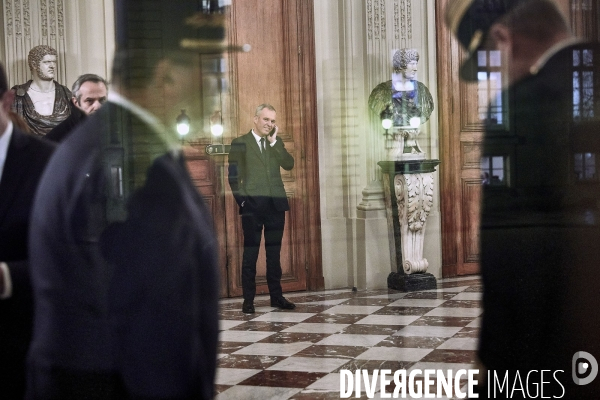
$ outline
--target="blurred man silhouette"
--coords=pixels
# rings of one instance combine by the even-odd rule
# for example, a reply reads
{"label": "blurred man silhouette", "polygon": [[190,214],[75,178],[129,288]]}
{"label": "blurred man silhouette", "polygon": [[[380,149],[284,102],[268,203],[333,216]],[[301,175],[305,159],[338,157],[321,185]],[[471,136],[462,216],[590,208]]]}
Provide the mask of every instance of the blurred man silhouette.
{"label": "blurred man silhouette", "polygon": [[[95,398],[210,399],[213,395],[218,329],[218,275],[215,237],[209,212],[191,180],[186,167],[170,117],[184,103],[193,104],[199,90],[189,83],[189,77],[200,74],[198,52],[181,52],[180,44],[184,38],[204,38],[187,21],[196,15],[194,22],[206,28],[202,34],[211,32],[222,36],[223,28],[211,15],[195,14],[198,2],[163,2],[130,0],[117,2],[118,42],[109,101],[77,128],[59,147],[42,180],[33,212],[30,242],[34,247],[31,252],[32,281],[36,297],[34,333],[29,355],[28,398],[72,399]],[[161,32],[159,57],[155,48],[143,49],[135,38],[144,33],[145,17],[159,18],[167,29]],[[134,19],[139,29],[127,29]],[[157,92],[164,101],[157,107]],[[163,111],[159,118],[150,109]]]}
{"label": "blurred man silhouette", "polygon": [[27,262],[27,239],[29,228],[29,217],[36,188],[45,166],[51,156],[54,146],[19,130],[11,121],[10,108],[15,94],[7,88],[7,78],[3,66],[0,62],[0,361],[0,397],[8,399],[23,399],[25,392],[25,359],[31,336],[33,309],[30,281]]}
{"label": "blurred man silhouette", "polygon": [[[596,178],[577,179],[579,167],[576,161],[584,154],[600,154],[600,142],[597,138],[600,130],[600,87],[596,84],[600,73],[600,47],[595,43],[586,43],[572,37],[565,19],[552,0],[457,0],[449,3],[445,20],[463,46],[469,50],[469,56],[461,68],[462,79],[477,81],[478,73],[486,69],[477,62],[482,51],[500,51],[502,55],[502,74],[506,87],[502,97],[507,99],[508,119],[506,131],[499,133],[497,125],[487,131],[484,140],[483,156],[503,157],[510,162],[508,185],[483,185],[481,229],[481,270],[484,287],[483,314],[478,355],[484,368],[503,378],[507,372],[511,388],[519,372],[526,390],[516,392],[512,398],[528,395],[533,397],[538,383],[545,381],[543,397],[595,398],[599,392],[598,382],[584,386],[577,385],[572,378],[572,356],[580,350],[600,356],[600,323],[597,311],[600,305],[597,294],[600,232],[599,184]],[[535,371],[537,378],[528,378],[529,371]],[[553,371],[540,378],[539,371]]]}

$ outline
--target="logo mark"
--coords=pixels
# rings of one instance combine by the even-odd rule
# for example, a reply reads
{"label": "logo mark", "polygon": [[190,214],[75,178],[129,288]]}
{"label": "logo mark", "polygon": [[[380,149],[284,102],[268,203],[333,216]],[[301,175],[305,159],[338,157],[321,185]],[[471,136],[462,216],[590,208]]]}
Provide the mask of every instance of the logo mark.
{"label": "logo mark", "polygon": [[578,385],[586,385],[592,382],[596,377],[598,373],[598,362],[592,354],[584,351],[579,351],[574,354],[572,360],[572,377],[574,382]]}

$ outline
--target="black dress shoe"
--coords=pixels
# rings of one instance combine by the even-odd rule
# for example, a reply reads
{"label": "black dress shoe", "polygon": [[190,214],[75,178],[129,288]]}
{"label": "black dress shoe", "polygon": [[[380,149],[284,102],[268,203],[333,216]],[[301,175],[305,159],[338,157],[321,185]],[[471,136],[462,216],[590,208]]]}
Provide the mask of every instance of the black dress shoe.
{"label": "black dress shoe", "polygon": [[285,298],[282,296],[280,297],[275,299],[271,299],[271,307],[277,307],[283,309],[287,309],[292,310],[290,309],[295,309],[295,304],[289,301]]}
{"label": "black dress shoe", "polygon": [[253,301],[249,300],[244,300],[242,308],[242,312],[248,314],[250,314],[255,313],[255,309],[254,306]]}

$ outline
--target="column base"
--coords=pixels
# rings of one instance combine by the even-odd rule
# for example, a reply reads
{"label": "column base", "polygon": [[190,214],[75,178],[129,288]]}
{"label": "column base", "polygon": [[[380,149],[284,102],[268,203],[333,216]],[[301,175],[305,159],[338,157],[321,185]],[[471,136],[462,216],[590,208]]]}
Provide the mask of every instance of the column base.
{"label": "column base", "polygon": [[388,276],[387,281],[389,290],[390,289],[398,290],[406,292],[435,289],[437,289],[437,282],[435,277],[430,273],[416,273],[408,275],[395,272],[391,272]]}

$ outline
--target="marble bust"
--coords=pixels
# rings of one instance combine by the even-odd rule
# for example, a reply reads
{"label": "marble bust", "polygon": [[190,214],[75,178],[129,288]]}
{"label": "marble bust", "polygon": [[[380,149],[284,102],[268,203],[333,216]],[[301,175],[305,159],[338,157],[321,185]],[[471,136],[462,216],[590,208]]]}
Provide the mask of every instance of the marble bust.
{"label": "marble bust", "polygon": [[407,127],[416,128],[428,120],[434,108],[433,99],[427,87],[422,83],[416,80],[416,75],[419,59],[419,53],[414,49],[398,49],[393,56],[393,68],[392,79],[382,83],[374,88],[369,98],[369,107],[379,116],[384,110],[391,109],[393,117],[393,126],[398,127]]}
{"label": "marble bust", "polygon": [[32,74],[32,79],[23,84],[15,86],[11,89],[17,93],[11,109],[24,119],[34,134],[44,136],[53,128],[68,117],[71,111],[70,105],[71,93],[69,89],[54,80],[57,69],[57,52],[51,46],[40,45],[31,49],[28,55],[28,65]]}

